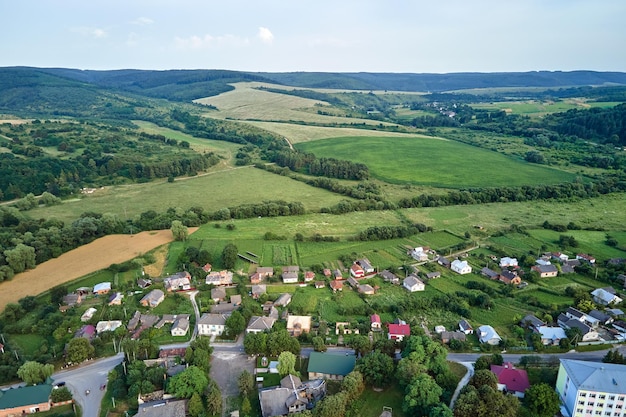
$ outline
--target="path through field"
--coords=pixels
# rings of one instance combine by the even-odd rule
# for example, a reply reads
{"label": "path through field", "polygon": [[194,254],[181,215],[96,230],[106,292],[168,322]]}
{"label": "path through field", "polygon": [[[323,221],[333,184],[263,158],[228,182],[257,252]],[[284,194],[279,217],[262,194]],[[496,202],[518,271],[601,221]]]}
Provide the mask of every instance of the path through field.
{"label": "path through field", "polygon": [[[141,255],[157,247],[172,242],[174,237],[169,229],[159,231],[147,231],[132,235],[111,235],[103,237],[89,244],[80,247],[39,265],[34,269],[18,274],[10,281],[0,283],[0,311],[4,310],[5,306],[29,295],[35,296],[56,286],[76,279],[93,272],[106,268],[112,264],[125,262]],[[189,232],[195,231],[195,228],[190,228]]]}

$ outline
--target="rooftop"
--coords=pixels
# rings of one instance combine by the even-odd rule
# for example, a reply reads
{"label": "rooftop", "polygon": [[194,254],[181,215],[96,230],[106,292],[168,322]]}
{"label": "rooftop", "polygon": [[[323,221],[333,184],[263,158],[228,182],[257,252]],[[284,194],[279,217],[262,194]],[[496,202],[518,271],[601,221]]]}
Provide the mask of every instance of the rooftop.
{"label": "rooftop", "polygon": [[626,393],[626,365],[621,365],[608,363],[583,361],[566,359],[561,359],[561,364],[566,371],[570,378],[578,389],[601,392]]}

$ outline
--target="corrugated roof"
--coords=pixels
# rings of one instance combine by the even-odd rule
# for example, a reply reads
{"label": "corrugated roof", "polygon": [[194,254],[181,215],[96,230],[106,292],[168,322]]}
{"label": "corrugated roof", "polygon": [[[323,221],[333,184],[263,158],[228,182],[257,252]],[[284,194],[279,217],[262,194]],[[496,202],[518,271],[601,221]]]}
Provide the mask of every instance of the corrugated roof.
{"label": "corrugated roof", "polygon": [[611,393],[622,393],[626,392],[626,365],[622,365],[607,363],[593,362],[565,359],[561,359],[561,363],[563,367],[572,381],[578,389]]}
{"label": "corrugated roof", "polygon": [[48,402],[49,397],[52,390],[52,385],[48,384],[39,384],[41,385],[27,386],[3,391],[0,397],[0,410],[31,405],[44,403]]}

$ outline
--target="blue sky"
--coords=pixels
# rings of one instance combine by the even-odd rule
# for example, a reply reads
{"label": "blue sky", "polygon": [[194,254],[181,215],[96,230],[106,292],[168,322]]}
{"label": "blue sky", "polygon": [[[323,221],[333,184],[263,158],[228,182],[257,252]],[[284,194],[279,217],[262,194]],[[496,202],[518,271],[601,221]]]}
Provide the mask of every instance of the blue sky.
{"label": "blue sky", "polygon": [[282,0],[219,1],[207,0],[3,0],[0,9],[0,66],[64,67],[86,69],[225,69],[250,71],[401,72],[421,73],[530,71],[535,70],[573,70],[626,71],[626,0],[451,0],[439,1],[403,0],[318,0],[314,1]]}

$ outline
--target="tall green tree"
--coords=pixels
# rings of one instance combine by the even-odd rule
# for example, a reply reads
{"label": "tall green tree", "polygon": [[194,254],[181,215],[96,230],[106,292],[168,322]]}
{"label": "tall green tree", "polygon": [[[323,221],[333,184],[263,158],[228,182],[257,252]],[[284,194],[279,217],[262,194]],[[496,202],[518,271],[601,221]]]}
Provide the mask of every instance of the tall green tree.
{"label": "tall green tree", "polygon": [[232,243],[228,243],[224,248],[222,252],[221,258],[223,267],[227,269],[233,269],[237,260],[238,252],[237,246]]}
{"label": "tall green tree", "polygon": [[95,349],[86,338],[80,338],[75,338],[70,341],[67,346],[66,352],[68,361],[74,363],[79,363],[93,356],[95,352]]}
{"label": "tall green tree", "polygon": [[550,417],[555,415],[559,411],[560,405],[559,397],[556,391],[549,385],[545,383],[539,383],[532,386],[525,391],[524,403],[533,416],[538,417]]}
{"label": "tall green tree", "polygon": [[363,376],[359,371],[354,370],[347,375],[346,375],[342,381],[341,386],[341,390],[346,396],[348,402],[355,401],[361,395],[365,388]]}
{"label": "tall green tree", "polygon": [[293,353],[287,351],[283,351],[278,357],[278,362],[277,369],[281,377],[291,374],[292,375],[298,375],[295,369],[296,357]]}
{"label": "tall green tree", "polygon": [[37,384],[45,381],[49,377],[53,374],[54,370],[54,366],[51,364],[42,364],[35,361],[27,361],[18,369],[17,373],[18,377],[28,384]]}
{"label": "tall green tree", "polygon": [[244,331],[246,327],[246,323],[245,319],[241,313],[236,310],[226,319],[225,325],[228,335],[233,336],[238,335]]}
{"label": "tall green tree", "polygon": [[394,372],[394,368],[393,359],[389,356],[381,352],[376,350],[362,358],[357,366],[357,370],[363,375],[365,382],[375,387],[384,387],[389,383]]}
{"label": "tall green tree", "polygon": [[191,398],[195,392],[197,394],[202,394],[209,384],[209,380],[203,371],[196,366],[193,365],[188,367],[182,372],[171,378],[168,387],[168,391],[180,398]]}
{"label": "tall green tree", "polygon": [[4,252],[5,258],[7,263],[15,273],[23,272],[25,270],[34,268],[36,265],[35,249],[22,243],[18,243],[14,249],[5,250]]}
{"label": "tall green tree", "polygon": [[207,389],[205,390],[207,411],[212,414],[216,415],[222,412],[222,396],[218,385],[214,380],[210,379]]}
{"label": "tall green tree", "polygon": [[443,391],[437,384],[433,378],[427,374],[423,373],[413,379],[407,387],[406,390],[402,408],[405,413],[409,415],[428,415],[432,407],[440,403],[440,398]]}
{"label": "tall green tree", "polygon": [[245,397],[251,393],[254,387],[254,383],[253,376],[245,369],[239,376],[237,381],[240,394]]}
{"label": "tall green tree", "polygon": [[205,408],[201,397],[198,393],[194,392],[188,402],[187,406],[189,415],[192,417],[198,417],[202,416],[205,411]]}
{"label": "tall green tree", "polygon": [[180,220],[173,220],[171,224],[171,229],[170,229],[173,235],[175,241],[186,241],[188,236],[188,228],[185,226],[183,224]]}

